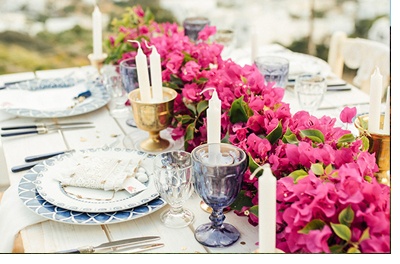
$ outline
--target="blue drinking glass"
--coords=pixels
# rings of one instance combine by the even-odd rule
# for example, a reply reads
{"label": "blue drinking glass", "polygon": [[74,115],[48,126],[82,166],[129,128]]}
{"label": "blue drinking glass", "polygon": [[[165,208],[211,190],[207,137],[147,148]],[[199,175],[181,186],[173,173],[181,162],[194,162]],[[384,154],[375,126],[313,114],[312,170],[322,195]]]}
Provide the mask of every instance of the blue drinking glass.
{"label": "blue drinking glass", "polygon": [[[200,225],[195,231],[195,237],[198,242],[205,246],[212,247],[226,247],[231,245],[239,239],[240,233],[232,224],[224,223],[225,217],[223,209],[231,205],[237,197],[242,187],[243,175],[246,170],[248,165],[248,161],[246,153],[241,149],[233,145],[221,143],[199,145],[192,152],[194,188],[196,192],[208,206],[212,207],[212,212],[209,218],[212,222]],[[213,155],[216,151],[217,155]]]}

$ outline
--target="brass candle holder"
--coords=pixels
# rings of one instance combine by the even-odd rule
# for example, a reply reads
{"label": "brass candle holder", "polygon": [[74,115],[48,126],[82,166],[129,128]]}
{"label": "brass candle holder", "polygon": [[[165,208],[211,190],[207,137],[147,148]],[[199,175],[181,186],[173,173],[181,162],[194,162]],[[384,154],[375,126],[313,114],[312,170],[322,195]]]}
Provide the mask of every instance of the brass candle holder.
{"label": "brass candle holder", "polygon": [[142,102],[140,99],[140,89],[135,89],[128,94],[128,97],[131,104],[134,119],[136,124],[139,129],[149,132],[149,137],[140,142],[140,146],[143,150],[151,152],[159,152],[168,148],[171,143],[160,136],[160,131],[164,130],[171,124],[173,113],[174,101],[177,95],[176,91],[170,88],[163,87],[163,94],[164,102]]}
{"label": "brass candle holder", "polygon": [[105,53],[104,53],[99,57],[95,57],[93,53],[92,53],[88,55],[88,58],[92,66],[97,69],[98,73],[101,74],[101,70],[108,55]]}
{"label": "brass candle holder", "polygon": [[[370,133],[367,128],[369,116],[367,115],[360,115],[355,121],[355,127],[360,131],[360,135],[364,135],[368,138],[369,142],[369,146],[368,153],[375,153],[376,162],[379,168],[379,172],[375,173],[375,177],[377,178],[378,182],[385,184],[390,185],[390,177],[389,173],[390,169],[390,135],[377,133]],[[384,115],[380,115],[380,127],[384,126],[383,125],[384,119]]]}

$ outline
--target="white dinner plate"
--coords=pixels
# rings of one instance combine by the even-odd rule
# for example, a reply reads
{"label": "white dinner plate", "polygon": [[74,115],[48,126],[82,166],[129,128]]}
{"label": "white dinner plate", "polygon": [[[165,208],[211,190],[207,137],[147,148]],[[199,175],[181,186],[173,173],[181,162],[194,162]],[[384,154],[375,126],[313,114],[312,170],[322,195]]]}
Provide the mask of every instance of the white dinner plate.
{"label": "white dinner plate", "polygon": [[[88,81],[84,83],[87,90],[91,91],[91,96],[84,101],[69,109],[64,109],[44,110],[28,108],[19,107],[15,107],[3,108],[4,111],[10,114],[23,117],[48,118],[58,118],[74,116],[84,114],[98,109],[104,106],[109,102],[111,98],[105,86],[97,81]],[[27,90],[31,89],[30,82],[37,82],[37,80],[30,80],[30,81],[19,83],[12,85],[8,86],[7,89],[18,89]],[[50,89],[53,88],[63,88],[65,84],[68,80],[65,78],[55,78],[51,80],[54,82]],[[60,85],[59,87],[56,85]]]}
{"label": "white dinner plate", "polygon": [[[44,169],[37,176],[35,181],[36,189],[40,196],[52,204],[59,207],[79,212],[91,212],[98,213],[113,212],[133,208],[146,203],[160,196],[155,187],[153,180],[153,155],[129,149],[119,148],[100,148],[98,149],[90,149],[67,153],[50,158],[51,162],[47,162]],[[125,190],[115,191],[107,191],[80,187],[62,186],[59,180],[54,177],[60,171],[66,169],[65,165],[70,163],[75,158],[83,153],[88,154],[92,153],[104,157],[127,159],[132,159],[140,161],[140,165],[145,169],[148,176],[148,181],[143,183],[148,187],[140,192],[135,194],[131,194]],[[94,166],[89,162],[90,166]]]}
{"label": "white dinner plate", "polygon": [[295,52],[277,52],[270,55],[273,55],[283,57],[289,60],[289,74],[288,79],[291,80],[295,79],[299,75],[303,73],[313,73],[317,74],[318,73],[324,76],[330,75],[331,71],[329,64],[325,61],[317,57],[306,54],[299,53]]}
{"label": "white dinner plate", "polygon": [[119,211],[104,213],[93,213],[79,212],[70,210],[55,206],[44,199],[39,195],[35,187],[35,182],[38,175],[55,161],[52,159],[48,159],[41,162],[28,171],[22,178],[18,187],[18,194],[23,203],[30,210],[46,219],[67,224],[86,225],[98,225],[119,223],[139,218],[150,214],[164,207],[167,203],[162,198],[158,197],[142,205],[128,209]]}

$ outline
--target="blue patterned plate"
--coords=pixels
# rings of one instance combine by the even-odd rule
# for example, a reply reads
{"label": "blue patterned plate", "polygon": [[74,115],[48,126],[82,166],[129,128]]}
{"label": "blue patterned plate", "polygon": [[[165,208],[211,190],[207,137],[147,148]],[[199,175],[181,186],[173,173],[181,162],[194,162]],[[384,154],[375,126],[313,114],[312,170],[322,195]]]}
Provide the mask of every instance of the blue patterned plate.
{"label": "blue patterned plate", "polygon": [[[4,108],[3,110],[11,114],[24,117],[47,118],[58,118],[74,116],[84,114],[98,109],[104,106],[109,102],[111,98],[109,94],[104,85],[96,81],[86,82],[87,89],[92,93],[89,101],[81,103],[70,109],[60,110],[42,110],[23,108]],[[57,78],[50,84],[47,83],[38,85],[36,80],[34,80],[9,86],[7,89],[24,89],[35,90],[57,88],[66,88],[72,85],[68,79],[60,81]]]}
{"label": "blue patterned plate", "polygon": [[48,219],[69,224],[88,225],[95,225],[119,223],[139,218],[154,212],[166,205],[166,203],[162,198],[158,197],[143,204],[132,208],[113,212],[99,213],[94,213],[80,212],[62,208],[54,205],[43,198],[37,191],[35,182],[38,176],[46,167],[54,162],[54,160],[49,159],[40,163],[27,172],[28,173],[23,176],[19,184],[18,189],[19,197],[28,208],[37,214]]}

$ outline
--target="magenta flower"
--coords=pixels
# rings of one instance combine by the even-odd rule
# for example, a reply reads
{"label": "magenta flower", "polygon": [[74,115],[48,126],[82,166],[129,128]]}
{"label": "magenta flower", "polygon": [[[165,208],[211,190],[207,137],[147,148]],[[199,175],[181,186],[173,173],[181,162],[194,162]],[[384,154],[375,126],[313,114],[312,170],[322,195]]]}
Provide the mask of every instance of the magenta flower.
{"label": "magenta flower", "polygon": [[352,123],[355,116],[357,112],[356,106],[351,108],[346,106],[341,112],[340,115],[340,120],[344,123]]}

